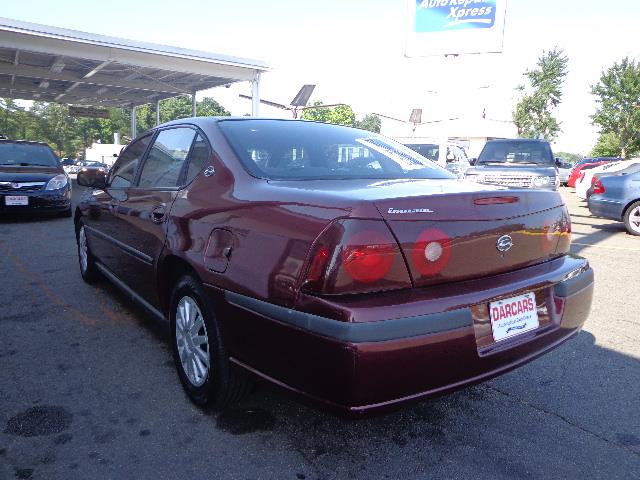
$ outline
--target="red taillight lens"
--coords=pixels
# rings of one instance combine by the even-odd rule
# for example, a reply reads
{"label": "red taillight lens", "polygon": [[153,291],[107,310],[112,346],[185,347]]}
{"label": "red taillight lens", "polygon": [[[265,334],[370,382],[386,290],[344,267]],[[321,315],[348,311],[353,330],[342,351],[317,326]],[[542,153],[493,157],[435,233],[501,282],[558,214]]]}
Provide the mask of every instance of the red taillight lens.
{"label": "red taillight lens", "polygon": [[593,194],[601,194],[605,193],[606,190],[600,179],[597,179],[593,184]]}
{"label": "red taillight lens", "polygon": [[315,241],[308,260],[307,274],[302,286],[304,291],[320,294],[337,294],[360,293],[408,288],[412,285],[401,251],[395,239],[384,222],[376,220],[364,220],[346,219],[333,222]]}
{"label": "red taillight lens", "polygon": [[388,239],[376,232],[370,231],[363,231],[355,234],[349,240],[349,244],[345,246],[342,252],[342,263],[347,273],[356,281],[366,283],[371,283],[376,282],[384,278],[388,273],[392,266],[396,250],[393,245],[388,245]]}

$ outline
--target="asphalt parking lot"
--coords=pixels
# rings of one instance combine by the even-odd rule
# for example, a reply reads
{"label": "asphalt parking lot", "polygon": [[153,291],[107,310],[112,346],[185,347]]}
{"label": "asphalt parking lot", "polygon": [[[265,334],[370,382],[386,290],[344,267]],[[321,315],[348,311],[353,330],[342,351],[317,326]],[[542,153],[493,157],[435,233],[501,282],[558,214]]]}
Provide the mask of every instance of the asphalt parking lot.
{"label": "asphalt parking lot", "polygon": [[83,283],[78,271],[72,219],[0,219],[0,478],[66,479],[139,478],[319,479],[454,478],[493,479],[593,478],[618,479],[640,478],[640,321],[638,295],[640,280],[640,237],[627,236],[621,223],[594,218],[568,189],[562,189],[573,218],[573,251],[588,258],[595,270],[597,282],[593,309],[582,333],[553,352],[517,370],[489,382],[439,399],[411,406],[386,416],[350,422],[297,403],[273,388],[261,386],[237,408],[223,413],[204,413],[187,401],[173,367],[166,326],[151,319],[105,281],[94,287]]}

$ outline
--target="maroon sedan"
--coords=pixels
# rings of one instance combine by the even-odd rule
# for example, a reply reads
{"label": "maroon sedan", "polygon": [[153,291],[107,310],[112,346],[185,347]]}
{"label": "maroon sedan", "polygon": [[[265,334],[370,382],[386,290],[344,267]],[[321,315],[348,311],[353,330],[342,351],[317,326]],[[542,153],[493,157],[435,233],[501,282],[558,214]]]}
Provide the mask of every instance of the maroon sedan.
{"label": "maroon sedan", "polygon": [[81,274],[87,282],[104,275],[159,318],[169,319],[177,371],[190,398],[199,405],[225,405],[245,391],[247,371],[318,404],[352,414],[379,411],[406,401],[435,396],[471,385],[513,369],[556,347],[579,331],[589,312],[593,290],[593,273],[586,260],[570,254],[570,218],[557,192],[522,190],[466,183],[406,147],[371,132],[314,122],[224,117],[186,119],[162,125],[134,140],[122,153],[106,178],[97,170],[79,174],[77,183],[91,187],[75,214]]}

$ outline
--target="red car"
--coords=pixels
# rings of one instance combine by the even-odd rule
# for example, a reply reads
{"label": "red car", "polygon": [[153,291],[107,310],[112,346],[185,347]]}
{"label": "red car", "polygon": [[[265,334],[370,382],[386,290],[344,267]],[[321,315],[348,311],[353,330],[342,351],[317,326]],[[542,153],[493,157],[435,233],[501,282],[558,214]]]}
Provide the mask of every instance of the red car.
{"label": "red car", "polygon": [[591,169],[605,164],[610,163],[610,161],[599,161],[597,162],[589,163],[585,163],[578,165],[571,170],[567,183],[567,186],[571,187],[575,187],[578,180],[585,170]]}
{"label": "red car", "polygon": [[81,275],[89,282],[104,275],[160,319],[169,320],[176,370],[187,393],[198,405],[226,405],[245,391],[248,372],[324,407],[352,414],[376,413],[404,402],[436,396],[480,382],[521,365],[554,348],[577,333],[589,313],[593,290],[593,272],[586,260],[569,254],[571,224],[567,210],[557,192],[514,189],[461,182],[452,174],[400,144],[370,132],[314,122],[224,117],[185,119],[159,126],[136,139],[124,150],[106,178],[96,170],[79,173],[78,184],[95,188],[78,206],[75,217]]}

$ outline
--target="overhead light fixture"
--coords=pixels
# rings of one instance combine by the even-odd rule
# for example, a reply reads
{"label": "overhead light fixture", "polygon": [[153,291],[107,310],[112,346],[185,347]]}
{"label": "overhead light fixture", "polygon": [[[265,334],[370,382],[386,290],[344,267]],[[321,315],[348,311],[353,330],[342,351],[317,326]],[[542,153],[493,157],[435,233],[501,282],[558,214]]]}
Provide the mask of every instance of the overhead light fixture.
{"label": "overhead light fixture", "polygon": [[39,84],[39,88],[46,89],[49,87],[49,81],[45,80],[42,80]]}
{"label": "overhead light fixture", "polygon": [[100,87],[96,92],[96,94],[101,95],[107,92],[108,90],[108,88],[104,87]]}

